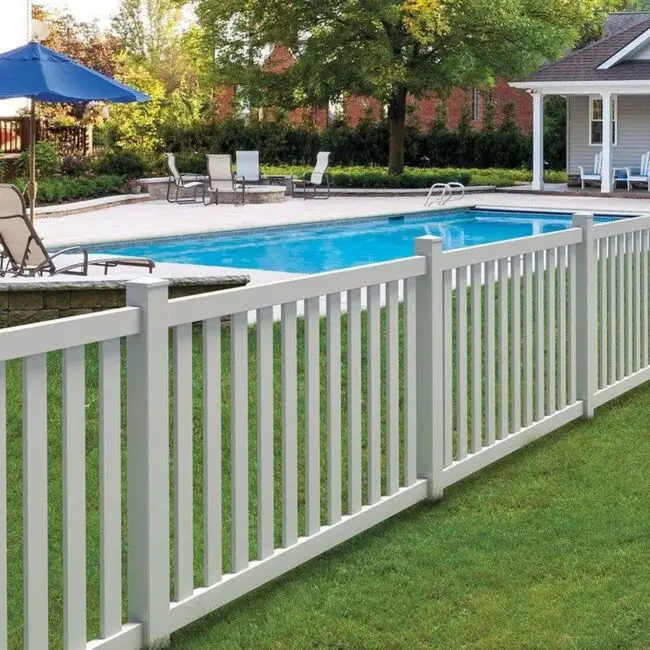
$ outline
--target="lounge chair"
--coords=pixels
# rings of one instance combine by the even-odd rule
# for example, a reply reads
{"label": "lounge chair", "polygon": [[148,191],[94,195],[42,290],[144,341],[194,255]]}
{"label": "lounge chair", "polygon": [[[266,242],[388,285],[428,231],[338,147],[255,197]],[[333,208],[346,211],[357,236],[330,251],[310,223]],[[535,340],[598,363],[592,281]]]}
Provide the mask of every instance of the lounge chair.
{"label": "lounge chair", "polygon": [[247,179],[236,177],[232,171],[232,160],[230,155],[226,154],[207,154],[208,181],[208,190],[215,193],[215,202],[218,206],[219,198],[219,190],[230,191],[241,189],[242,195],[242,206],[245,202],[245,188]]}
{"label": "lounge chair", "polygon": [[[105,275],[110,267],[123,266],[147,268],[150,274],[156,265],[151,259],[114,257],[94,259],[90,258],[87,250],[79,246],[72,247],[50,254],[35,229],[26,212],[26,206],[23,196],[15,186],[7,184],[0,184],[0,241],[6,261],[3,263],[0,275],[29,276],[56,275],[60,274],[87,275],[90,266],[103,266]],[[68,255],[74,253],[81,256],[80,260],[58,267],[55,258],[61,255]]]}
{"label": "lounge chair", "polygon": [[236,151],[236,179],[249,184],[262,182],[263,178],[260,172],[259,157],[259,151]]}
{"label": "lounge chair", "polygon": [[[176,165],[175,156],[173,153],[166,153],[170,175],[168,180],[167,197],[167,201],[171,203],[194,203],[199,197],[199,189],[201,201],[205,202],[205,176],[197,174],[180,174]],[[183,196],[188,189],[193,189],[193,196],[189,197]],[[172,197],[172,188],[176,189]]]}
{"label": "lounge chair", "polygon": [[594,164],[592,172],[586,172],[584,166],[579,166],[580,175],[581,181],[581,185],[582,189],[585,189],[585,181],[601,181],[602,161],[602,152],[598,152],[594,158]]}
{"label": "lounge chair", "polygon": [[641,159],[641,164],[638,171],[631,168],[626,168],[626,178],[628,191],[631,190],[633,182],[646,183],[648,187],[648,191],[650,192],[650,152],[646,152]]}
{"label": "lounge chair", "polygon": [[[309,172],[304,175],[303,179],[292,179],[292,197],[295,197],[295,191],[296,187],[303,187],[303,198],[320,198],[325,199],[329,198],[330,194],[329,176],[327,170],[329,163],[330,152],[319,152],[317,156],[317,162],[311,174]],[[324,196],[317,196],[317,189],[323,186],[324,181],[327,192]],[[307,190],[313,188],[313,194]]]}

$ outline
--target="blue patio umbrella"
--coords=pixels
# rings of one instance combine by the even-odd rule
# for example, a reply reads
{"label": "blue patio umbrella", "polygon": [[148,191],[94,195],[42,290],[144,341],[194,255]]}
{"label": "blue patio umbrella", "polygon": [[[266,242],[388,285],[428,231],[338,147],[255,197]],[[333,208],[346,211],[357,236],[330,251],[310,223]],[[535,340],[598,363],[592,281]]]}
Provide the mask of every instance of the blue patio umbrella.
{"label": "blue patio umbrella", "polygon": [[21,47],[0,54],[0,99],[23,97],[31,99],[30,149],[31,153],[28,193],[30,201],[30,216],[33,221],[37,185],[35,177],[35,101],[62,103],[75,103],[95,101],[103,101],[119,103],[142,102],[150,100],[148,96],[107,76],[80,64],[36,42],[31,42]]}

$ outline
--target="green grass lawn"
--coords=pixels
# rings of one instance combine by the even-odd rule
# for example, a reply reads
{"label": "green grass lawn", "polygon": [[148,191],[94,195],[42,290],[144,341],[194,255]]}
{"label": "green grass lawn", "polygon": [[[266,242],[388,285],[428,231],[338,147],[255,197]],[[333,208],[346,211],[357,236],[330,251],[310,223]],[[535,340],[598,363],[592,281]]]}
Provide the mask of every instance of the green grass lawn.
{"label": "green grass lawn", "polygon": [[446,491],[443,502],[419,505],[351,541],[242,600],[172,636],[172,647],[179,650],[218,648],[644,648],[650,647],[650,526],[648,518],[650,445],[650,388],[649,384],[598,410],[595,420],[576,422]]}

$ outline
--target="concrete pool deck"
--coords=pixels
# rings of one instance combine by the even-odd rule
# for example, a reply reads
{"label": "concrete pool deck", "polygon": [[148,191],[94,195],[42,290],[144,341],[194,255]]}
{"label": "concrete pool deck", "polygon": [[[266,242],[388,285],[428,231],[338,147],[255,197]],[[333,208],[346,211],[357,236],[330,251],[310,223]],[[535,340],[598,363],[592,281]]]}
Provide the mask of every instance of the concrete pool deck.
{"label": "concrete pool deck", "polygon": [[[535,210],[590,211],[636,215],[650,212],[650,202],[646,199],[626,199],[607,197],[486,193],[470,195],[461,200],[452,201],[442,208],[434,206],[424,209],[422,197],[333,197],[326,201],[295,199],[278,204],[248,205],[243,206],[190,204],[182,205],[170,204],[164,201],[152,201],[118,206],[95,211],[56,217],[40,217],[34,224],[48,247],[53,247],[191,235],[275,226],[283,226],[385,215],[426,212],[476,206]],[[198,274],[222,275],[245,274],[251,276],[251,284],[267,283],[294,276],[298,274],[227,267],[199,267],[191,269]],[[183,274],[191,272],[189,268],[184,268]],[[182,269],[174,269],[177,274]],[[186,267],[191,265],[172,265]]]}

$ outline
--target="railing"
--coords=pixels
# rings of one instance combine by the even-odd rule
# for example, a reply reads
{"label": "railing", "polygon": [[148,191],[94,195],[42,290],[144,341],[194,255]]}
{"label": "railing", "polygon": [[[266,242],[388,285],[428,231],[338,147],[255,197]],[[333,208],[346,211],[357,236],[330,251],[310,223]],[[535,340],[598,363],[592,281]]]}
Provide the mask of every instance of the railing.
{"label": "railing", "polygon": [[[51,141],[57,143],[62,154],[81,156],[89,155],[92,151],[92,140],[91,133],[86,127],[78,126],[63,127],[51,125],[46,120],[37,124],[36,141]],[[29,148],[29,139],[30,119],[26,117],[0,117],[0,154],[18,154]]]}
{"label": "railing", "polygon": [[433,201],[435,191],[441,191],[437,198],[438,205],[443,205],[452,200],[459,200],[465,197],[465,186],[459,182],[451,182],[447,183],[434,183],[430,188],[427,196],[425,200],[425,207],[428,207]]}
{"label": "railing", "polygon": [[[650,218],[635,218],[594,226],[591,215],[575,215],[573,229],[443,253],[440,238],[418,238],[415,257],[258,286],[168,300],[166,282],[148,279],[129,283],[126,308],[0,331],[0,646],[50,647],[87,648],[135,649],[167,639],[171,633],[425,498],[442,498],[444,488],[578,417],[592,417],[594,408],[649,378]],[[58,575],[62,575],[62,617],[48,620],[48,603],[59,602]],[[23,534],[16,531],[16,498],[23,500]],[[19,584],[24,584],[24,599],[9,602]],[[126,415],[126,450],[121,444],[122,416]],[[123,571],[121,549],[126,541],[128,569]],[[52,413],[61,391],[60,421]],[[120,339],[126,340],[126,365],[120,353]],[[126,473],[126,504],[122,499],[122,473]],[[59,467],[63,481],[47,480]],[[24,621],[16,620],[17,606],[24,607]],[[126,414],[121,395],[122,379],[126,388]],[[128,584],[126,604],[122,598],[122,581]],[[125,505],[129,514],[124,533],[122,522]],[[196,577],[197,553],[203,567]]]}

